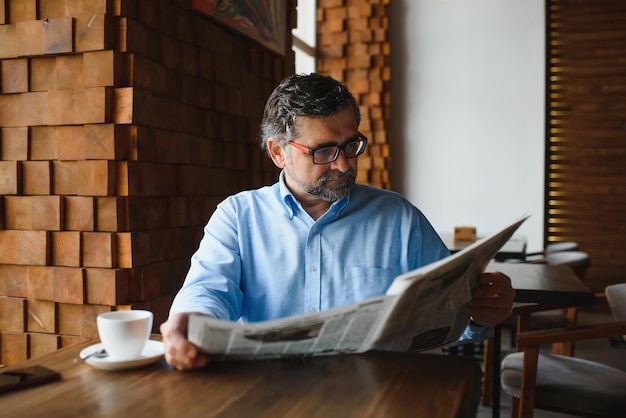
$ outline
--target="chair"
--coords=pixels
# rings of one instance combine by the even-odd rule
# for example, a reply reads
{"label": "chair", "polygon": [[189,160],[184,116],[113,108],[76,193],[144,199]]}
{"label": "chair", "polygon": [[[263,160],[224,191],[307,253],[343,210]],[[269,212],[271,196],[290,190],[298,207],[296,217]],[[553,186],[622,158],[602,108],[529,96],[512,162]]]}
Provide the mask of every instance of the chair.
{"label": "chair", "polygon": [[546,254],[545,261],[546,264],[555,265],[566,265],[572,268],[582,281],[585,279],[586,272],[591,265],[591,261],[589,256],[586,252],[578,251],[561,251],[557,252]]}
{"label": "chair", "polygon": [[[539,309],[533,313],[532,310],[521,311],[517,312],[518,316],[517,325],[518,331],[523,331],[543,329],[568,327],[574,325],[576,320],[577,310],[560,308],[558,309]],[[540,263],[552,265],[566,265],[571,268],[581,281],[585,280],[587,270],[591,265],[591,261],[589,256],[586,252],[570,250],[566,249],[577,245],[576,243],[570,242],[561,242],[552,244],[546,247],[545,256]],[[573,344],[569,344],[556,349],[558,353],[562,354],[573,355]],[[534,264],[540,261],[533,261]],[[525,317],[525,312],[529,313]]]}
{"label": "chair", "polygon": [[[562,309],[548,310],[531,313],[528,317],[520,316],[519,321],[529,320],[527,324],[518,324],[518,332],[523,331],[556,328],[568,328],[575,325],[578,311],[576,308],[560,308]],[[546,263],[552,265],[566,265],[570,267],[579,278],[584,282],[587,270],[591,265],[591,260],[587,253],[579,251],[559,251],[546,253]],[[567,342],[553,345],[552,349],[553,353],[573,356],[574,352],[574,342]]]}
{"label": "chair", "polygon": [[564,241],[560,242],[554,242],[547,244],[543,253],[547,254],[564,251],[579,251],[579,246],[577,242],[569,241]]}
{"label": "chair", "polygon": [[570,342],[615,336],[621,336],[626,339],[626,282],[606,287],[606,296],[615,322],[568,329],[533,331],[517,334],[517,352],[506,356],[502,361],[501,376],[501,383],[505,392],[513,397],[511,417],[533,417],[534,408],[585,416],[624,417],[626,410],[626,372],[597,362],[578,358],[549,353],[540,353],[540,346],[560,342]]}
{"label": "chair", "polygon": [[[511,341],[514,345],[517,333],[533,330],[560,328],[568,328],[575,325],[578,312],[577,308],[558,308],[532,304],[526,305],[516,305],[513,309],[511,317],[502,325],[512,329],[511,334]],[[587,253],[579,251],[569,251],[563,250],[577,244],[567,242],[560,246],[555,246],[550,249],[546,248],[546,255],[542,262],[553,265],[568,265],[581,280],[585,280],[586,272],[592,263]],[[493,383],[491,378],[493,341],[489,338],[484,344],[483,369],[484,369],[482,405],[491,405],[491,388]],[[553,353],[572,356],[574,352],[574,343],[570,342],[554,343],[552,349]]]}
{"label": "chair", "polygon": [[553,242],[546,245],[542,251],[530,252],[526,254],[526,262],[544,262],[547,255],[559,252],[566,251],[579,251],[579,246],[577,242],[571,241],[564,241],[560,242]]}

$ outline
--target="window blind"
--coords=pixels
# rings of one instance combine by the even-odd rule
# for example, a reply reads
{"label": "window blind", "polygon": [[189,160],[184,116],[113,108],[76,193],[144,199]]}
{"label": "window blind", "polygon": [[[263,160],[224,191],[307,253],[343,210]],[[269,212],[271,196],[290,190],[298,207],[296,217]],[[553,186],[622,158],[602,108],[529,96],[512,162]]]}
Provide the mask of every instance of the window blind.
{"label": "window blind", "polygon": [[592,263],[586,281],[591,290],[602,291],[607,284],[626,281],[626,2],[611,0],[547,0],[547,53],[546,182],[546,242],[577,241],[582,251],[589,253]]}

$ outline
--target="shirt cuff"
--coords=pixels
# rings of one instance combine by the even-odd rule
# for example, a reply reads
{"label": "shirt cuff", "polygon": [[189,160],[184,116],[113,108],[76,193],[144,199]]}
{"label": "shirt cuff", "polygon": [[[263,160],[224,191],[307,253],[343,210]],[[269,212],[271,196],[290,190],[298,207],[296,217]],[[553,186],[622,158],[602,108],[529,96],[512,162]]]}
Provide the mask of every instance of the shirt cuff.
{"label": "shirt cuff", "polygon": [[463,334],[459,340],[455,345],[465,344],[470,343],[479,343],[484,341],[493,336],[493,327],[482,326],[470,323],[465,330]]}

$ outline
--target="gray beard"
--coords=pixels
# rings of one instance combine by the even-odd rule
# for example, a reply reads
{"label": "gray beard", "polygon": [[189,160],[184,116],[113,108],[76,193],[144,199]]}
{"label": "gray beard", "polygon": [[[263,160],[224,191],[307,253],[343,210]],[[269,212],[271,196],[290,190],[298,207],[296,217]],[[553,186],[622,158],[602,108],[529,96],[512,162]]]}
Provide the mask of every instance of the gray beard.
{"label": "gray beard", "polygon": [[[347,196],[355,183],[356,179],[356,172],[351,167],[346,173],[336,172],[336,171],[327,173],[320,177],[316,185],[311,185],[301,182],[293,176],[290,177],[306,192],[310,194],[318,197],[326,201],[334,202]],[[325,183],[331,180],[345,180],[342,183],[330,186],[326,186]]]}

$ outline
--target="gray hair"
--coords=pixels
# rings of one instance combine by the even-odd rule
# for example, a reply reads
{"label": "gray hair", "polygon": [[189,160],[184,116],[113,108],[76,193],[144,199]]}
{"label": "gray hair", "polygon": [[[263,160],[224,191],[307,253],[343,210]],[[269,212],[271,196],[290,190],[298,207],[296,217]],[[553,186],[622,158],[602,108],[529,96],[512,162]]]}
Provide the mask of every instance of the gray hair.
{"label": "gray hair", "polygon": [[267,101],[261,125],[260,139],[262,149],[267,150],[267,140],[272,138],[283,146],[294,138],[298,137],[296,122],[296,117],[323,117],[331,115],[343,110],[348,106],[352,106],[358,127],[360,123],[360,110],[354,97],[347,87],[333,78],[316,73],[309,74],[294,74],[283,80],[274,90]]}

